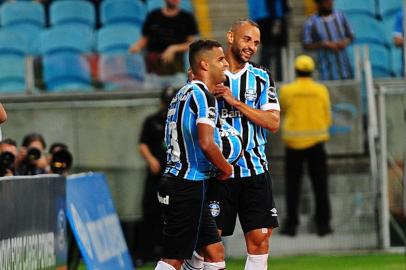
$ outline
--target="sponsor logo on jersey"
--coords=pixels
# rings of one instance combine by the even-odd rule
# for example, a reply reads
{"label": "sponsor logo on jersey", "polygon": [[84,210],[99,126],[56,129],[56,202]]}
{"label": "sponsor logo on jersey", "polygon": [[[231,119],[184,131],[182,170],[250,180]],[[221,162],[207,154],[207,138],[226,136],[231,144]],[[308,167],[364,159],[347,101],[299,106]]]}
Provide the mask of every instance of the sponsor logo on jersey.
{"label": "sponsor logo on jersey", "polygon": [[167,205],[169,205],[169,195],[164,196],[166,197],[161,196],[158,192],[157,195],[157,196],[159,203]]}
{"label": "sponsor logo on jersey", "polygon": [[220,213],[220,207],[219,203],[215,201],[211,201],[209,205],[209,208],[210,212],[213,217],[217,217]]}
{"label": "sponsor logo on jersey", "polygon": [[225,108],[224,107],[221,111],[221,118],[225,119],[226,118],[241,118],[242,116],[241,112],[238,110],[229,110]]}
{"label": "sponsor logo on jersey", "polygon": [[245,98],[247,101],[251,101],[251,102],[256,100],[257,96],[256,90],[254,89],[250,89],[250,88],[246,90],[245,94]]}
{"label": "sponsor logo on jersey", "polygon": [[208,110],[208,118],[214,122],[215,122],[216,115],[216,111],[215,107],[209,107]]}

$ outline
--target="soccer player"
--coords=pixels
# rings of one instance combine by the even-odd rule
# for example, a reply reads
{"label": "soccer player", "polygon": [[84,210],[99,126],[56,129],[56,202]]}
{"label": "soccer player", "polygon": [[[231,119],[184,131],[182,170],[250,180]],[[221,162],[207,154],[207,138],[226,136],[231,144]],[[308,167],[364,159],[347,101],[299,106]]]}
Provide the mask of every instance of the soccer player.
{"label": "soccer player", "polygon": [[[265,151],[268,131],[275,132],[279,129],[280,115],[280,109],[273,82],[268,71],[248,62],[257,51],[260,40],[260,32],[257,24],[249,20],[237,20],[227,34],[227,42],[226,59],[229,63],[229,69],[226,73],[227,79],[224,85],[217,85],[214,94],[223,101],[219,103],[220,117],[236,128],[242,137],[245,151],[234,167],[232,177],[227,181],[210,180],[207,195],[207,199],[217,224],[221,236],[228,236],[233,234],[237,213],[245,236],[247,255],[245,270],[262,270],[267,269],[267,261],[269,249],[269,240],[273,228],[278,227],[277,212],[274,202],[272,191],[272,186]],[[202,258],[196,255],[187,263],[199,270]],[[200,253],[204,258],[205,253]],[[194,269],[189,267],[183,269]]]}
{"label": "soccer player", "polygon": [[165,140],[168,147],[166,169],[158,188],[158,199],[163,209],[163,244],[162,259],[157,263],[156,270],[180,269],[183,260],[191,258],[194,250],[202,250],[206,255],[205,269],[213,270],[225,269],[224,254],[224,249],[217,231],[217,227],[205,200],[205,193],[207,186],[207,181],[215,172],[217,179],[222,180],[228,179],[232,173],[232,167],[223,156],[217,144],[220,140],[219,129],[215,128],[219,118],[216,98],[211,93],[216,85],[224,82],[226,78],[224,73],[228,65],[220,44],[216,41],[200,40],[190,44],[189,61],[195,79],[180,89],[169,105],[166,124]]}

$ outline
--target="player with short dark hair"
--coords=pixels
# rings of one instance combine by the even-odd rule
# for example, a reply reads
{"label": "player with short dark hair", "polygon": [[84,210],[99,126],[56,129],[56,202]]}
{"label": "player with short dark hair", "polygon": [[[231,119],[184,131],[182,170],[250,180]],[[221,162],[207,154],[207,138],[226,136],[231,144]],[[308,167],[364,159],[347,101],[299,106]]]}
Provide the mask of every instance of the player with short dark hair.
{"label": "player with short dark hair", "polygon": [[220,139],[219,130],[215,128],[218,120],[217,102],[211,92],[217,84],[224,82],[225,78],[224,72],[228,66],[221,46],[218,42],[209,40],[199,40],[190,45],[189,61],[195,78],[179,90],[169,105],[166,124],[165,140],[168,147],[166,169],[158,188],[158,200],[162,207],[164,224],[162,246],[162,259],[157,263],[156,270],[179,269],[184,260],[191,258],[194,250],[203,250],[207,256],[206,269],[225,269],[224,254],[224,249],[217,231],[217,227],[205,201],[205,193],[207,186],[207,180],[214,175],[220,180],[228,179],[232,172],[232,167],[223,156],[218,146]]}
{"label": "player with short dark hair", "polygon": [[[272,186],[265,151],[268,131],[275,132],[279,129],[280,110],[274,83],[268,71],[249,62],[251,58],[257,51],[260,40],[260,32],[257,24],[249,20],[237,20],[227,34],[227,43],[226,58],[229,63],[229,69],[226,73],[227,79],[223,85],[218,85],[213,93],[223,101],[219,102],[220,117],[234,127],[242,135],[244,151],[243,155],[233,167],[234,171],[230,179],[226,181],[210,180],[207,194],[207,199],[220,232],[221,236],[233,235],[237,214],[238,214],[245,236],[248,255],[245,270],[263,270],[267,268],[267,261],[269,249],[269,239],[273,228],[278,227],[277,213],[272,194]],[[193,267],[197,265],[193,261],[199,261],[196,255],[190,263]]]}

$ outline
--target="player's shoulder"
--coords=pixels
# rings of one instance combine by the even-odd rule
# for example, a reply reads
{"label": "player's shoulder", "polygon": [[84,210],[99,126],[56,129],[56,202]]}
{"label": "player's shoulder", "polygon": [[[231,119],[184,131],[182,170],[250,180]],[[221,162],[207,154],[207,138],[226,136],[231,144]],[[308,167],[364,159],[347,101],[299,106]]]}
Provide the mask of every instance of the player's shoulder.
{"label": "player's shoulder", "polygon": [[271,71],[267,68],[253,62],[249,62],[248,69],[248,71],[253,73],[256,76],[260,78],[265,81],[270,80],[272,81],[272,78]]}

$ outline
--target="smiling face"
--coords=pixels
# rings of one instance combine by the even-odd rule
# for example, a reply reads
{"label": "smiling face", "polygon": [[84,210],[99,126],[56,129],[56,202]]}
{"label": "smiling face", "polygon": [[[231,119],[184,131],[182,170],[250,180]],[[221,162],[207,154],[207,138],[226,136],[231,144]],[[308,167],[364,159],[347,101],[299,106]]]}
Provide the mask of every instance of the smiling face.
{"label": "smiling face", "polygon": [[222,48],[220,47],[214,47],[209,53],[209,58],[208,56],[207,60],[209,64],[209,71],[210,75],[213,79],[213,81],[217,84],[224,82],[226,79],[225,73],[223,73],[227,70],[228,66],[228,62],[226,61],[224,53]]}
{"label": "smiling face", "polygon": [[248,62],[257,51],[258,47],[260,43],[260,33],[259,28],[247,22],[235,26],[227,35],[228,44],[234,57],[238,62],[243,63]]}

